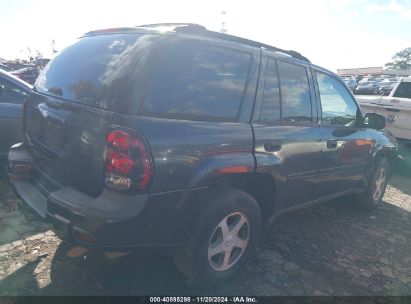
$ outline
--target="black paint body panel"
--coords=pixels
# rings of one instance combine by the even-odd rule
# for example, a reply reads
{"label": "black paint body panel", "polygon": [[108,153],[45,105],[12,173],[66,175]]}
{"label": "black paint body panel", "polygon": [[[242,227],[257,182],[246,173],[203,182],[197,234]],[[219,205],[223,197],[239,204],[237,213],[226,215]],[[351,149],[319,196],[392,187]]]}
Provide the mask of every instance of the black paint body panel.
{"label": "black paint body panel", "polygon": [[[205,205],[204,200],[210,187],[214,187],[223,178],[231,174],[242,177],[269,176],[274,195],[265,218],[273,218],[278,214],[343,194],[365,190],[376,159],[382,154],[394,162],[397,151],[395,140],[384,132],[361,128],[330,127],[321,124],[321,107],[312,70],[318,70],[330,75],[334,74],[306,62],[254,46],[193,35],[172,33],[160,34],[141,30],[138,34],[145,43],[114,58],[130,65],[118,64],[122,69],[117,71],[114,64],[106,64],[113,78],[109,88],[89,97],[90,87],[83,84],[83,102],[68,99],[58,88],[43,88],[34,92],[28,101],[25,116],[25,144],[14,148],[23,150],[31,155],[29,183],[23,189],[37,189],[48,203],[45,212],[49,218],[66,226],[73,242],[78,242],[72,235],[76,228],[90,233],[96,241],[94,245],[106,250],[132,250],[143,247],[177,247],[186,241]],[[186,43],[189,39],[248,54],[250,59],[237,117],[230,121],[150,116],[139,113],[151,70],[157,68],[154,56],[170,43]],[[258,119],[262,101],[262,86],[264,82],[264,63],[267,57],[278,59],[304,67],[307,73],[310,99],[312,104],[312,121],[301,123],[279,121],[274,123],[262,122]],[[136,194],[113,192],[104,187],[105,138],[110,129],[118,127],[138,133],[146,142],[153,161],[154,177],[147,192]],[[19,161],[11,150],[9,157],[9,168]],[[147,57],[135,52],[147,49]],[[20,181],[12,181],[17,189],[23,188],[16,186]],[[99,96],[106,102],[99,105]],[[220,77],[230,77],[222,73]],[[113,39],[120,37],[113,34]],[[53,60],[48,67],[53,67]]]}

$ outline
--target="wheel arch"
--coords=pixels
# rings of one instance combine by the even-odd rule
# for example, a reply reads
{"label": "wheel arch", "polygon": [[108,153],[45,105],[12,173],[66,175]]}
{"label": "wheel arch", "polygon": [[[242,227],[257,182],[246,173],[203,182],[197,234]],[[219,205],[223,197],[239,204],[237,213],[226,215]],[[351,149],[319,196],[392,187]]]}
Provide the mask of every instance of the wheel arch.
{"label": "wheel arch", "polygon": [[249,194],[256,200],[260,207],[263,221],[266,224],[273,213],[275,200],[276,186],[275,182],[272,176],[268,174],[264,173],[250,173],[252,174],[234,175],[228,175],[222,176],[218,183],[227,183],[231,186],[241,190]]}
{"label": "wheel arch", "polygon": [[371,166],[368,167],[367,174],[367,179],[368,177],[369,179],[372,174],[376,164],[377,164],[379,160],[383,158],[387,160],[390,166],[390,173],[392,174],[393,170],[398,158],[398,152],[395,148],[391,148],[383,146],[378,149],[376,149],[372,157],[371,162]]}
{"label": "wheel arch", "polygon": [[245,192],[255,199],[259,206],[260,207],[263,224],[268,224],[268,222],[273,213],[275,200],[275,190],[276,186],[273,178],[271,175],[264,173],[239,173],[235,174],[223,174],[211,182],[209,186],[210,190],[216,190],[219,188],[224,189],[224,187],[231,187]]}
{"label": "wheel arch", "polygon": [[[211,155],[203,160],[196,169],[179,204],[180,207],[195,202],[202,201],[207,197],[207,193],[215,191],[223,191],[223,187],[231,187],[245,192],[253,197],[259,205],[261,212],[263,224],[267,223],[273,214],[275,201],[276,185],[273,175],[268,172],[256,172],[255,159],[252,153],[248,152],[238,152],[234,153],[222,153]],[[205,206],[201,203],[197,204],[196,213],[196,217],[200,215]],[[202,190],[192,192],[188,189],[198,188]]]}

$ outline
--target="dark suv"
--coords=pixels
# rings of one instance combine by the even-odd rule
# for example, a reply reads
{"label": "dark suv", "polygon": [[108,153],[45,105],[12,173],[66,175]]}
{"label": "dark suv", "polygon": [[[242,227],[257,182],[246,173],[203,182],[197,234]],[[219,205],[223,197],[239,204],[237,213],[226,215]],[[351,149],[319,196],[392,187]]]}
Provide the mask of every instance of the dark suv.
{"label": "dark suv", "polygon": [[297,52],[284,50],[241,38],[209,31],[197,24],[163,24],[89,32],[56,56],[41,73],[25,106],[24,117],[24,143],[14,145],[9,152],[8,165],[10,179],[19,196],[41,216],[64,228],[64,238],[73,245],[104,252],[124,252],[152,250],[173,255],[179,270],[198,284],[217,284],[235,275],[256,247],[261,232],[280,214],[344,195],[350,195],[365,207],[372,208],[380,204],[397,152],[395,140],[382,129],[385,125],[384,117],[374,114],[363,115],[350,91],[336,74],[312,64]]}

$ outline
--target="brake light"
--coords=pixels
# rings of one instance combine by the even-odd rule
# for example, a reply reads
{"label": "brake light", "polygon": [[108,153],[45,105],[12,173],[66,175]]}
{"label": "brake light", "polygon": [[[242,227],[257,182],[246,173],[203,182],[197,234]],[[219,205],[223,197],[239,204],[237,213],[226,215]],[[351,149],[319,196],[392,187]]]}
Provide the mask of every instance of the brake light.
{"label": "brake light", "polygon": [[107,137],[107,143],[117,150],[121,151],[122,152],[127,152],[130,148],[130,144],[133,140],[132,137],[128,133],[124,131],[117,130],[109,133]]}
{"label": "brake light", "polygon": [[112,150],[109,150],[106,157],[106,162],[107,166],[106,168],[108,172],[119,173],[119,174],[128,175],[132,169],[135,164],[133,160],[127,155],[120,153],[113,152]]}
{"label": "brake light", "polygon": [[107,187],[116,190],[120,190],[143,191],[147,189],[153,176],[153,169],[151,156],[142,138],[141,137],[122,130],[113,130],[107,135],[106,142],[105,175],[105,183]]}

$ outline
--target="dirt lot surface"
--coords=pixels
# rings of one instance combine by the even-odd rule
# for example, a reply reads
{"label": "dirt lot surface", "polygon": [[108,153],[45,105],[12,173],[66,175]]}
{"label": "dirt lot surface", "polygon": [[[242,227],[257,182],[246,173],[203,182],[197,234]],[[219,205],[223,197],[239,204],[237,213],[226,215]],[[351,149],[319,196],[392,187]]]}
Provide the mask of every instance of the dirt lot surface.
{"label": "dirt lot surface", "polygon": [[67,249],[50,229],[50,225],[42,223],[33,217],[25,217],[18,206],[18,201],[3,176],[0,180],[0,295],[200,295],[318,295],[411,295],[411,157],[411,149],[390,182],[382,205],[377,210],[367,213],[360,210],[348,199],[341,199],[283,216],[271,227],[257,255],[233,283],[214,290],[202,290],[190,285],[176,269],[170,258],[132,255],[111,262],[92,259],[71,259],[66,256]]}

